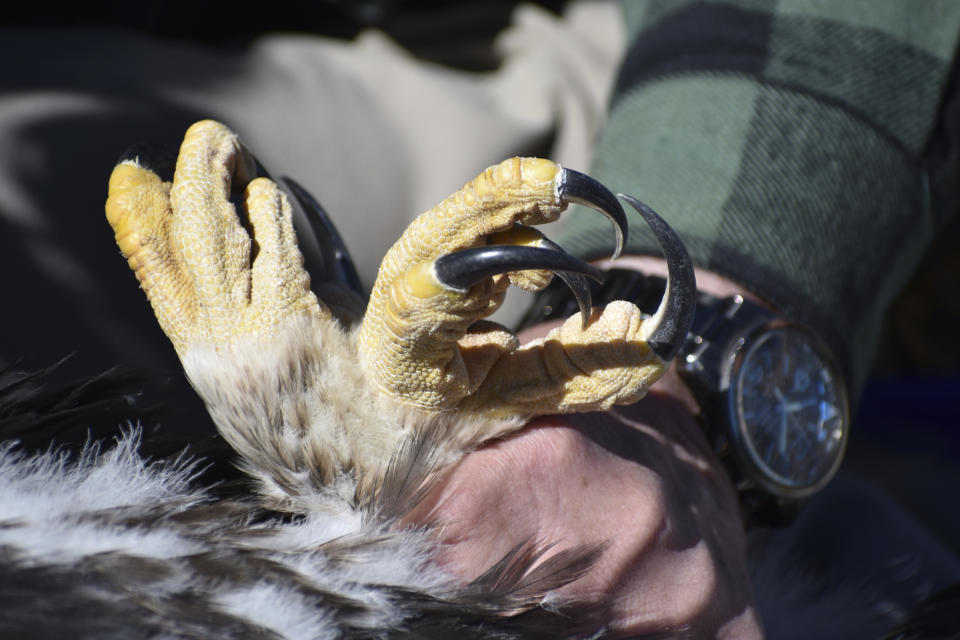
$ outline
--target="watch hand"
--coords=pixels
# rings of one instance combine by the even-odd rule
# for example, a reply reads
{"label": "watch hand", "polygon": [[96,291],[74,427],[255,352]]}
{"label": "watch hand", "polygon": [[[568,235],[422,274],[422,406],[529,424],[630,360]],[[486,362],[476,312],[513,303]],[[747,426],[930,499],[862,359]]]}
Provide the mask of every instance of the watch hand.
{"label": "watch hand", "polygon": [[777,389],[777,394],[781,401],[781,422],[778,443],[778,450],[781,455],[785,455],[787,447],[787,433],[788,415],[787,404],[783,401],[783,397]]}
{"label": "watch hand", "polygon": [[786,436],[787,428],[787,422],[788,404],[782,392],[778,386],[772,385],[773,392],[779,404],[780,422],[780,428],[777,440],[777,449],[780,455],[784,455],[786,451],[787,440]]}
{"label": "watch hand", "polygon": [[796,402],[788,402],[784,401],[783,403],[784,411],[792,413],[818,403],[820,401],[815,398],[804,401]]}

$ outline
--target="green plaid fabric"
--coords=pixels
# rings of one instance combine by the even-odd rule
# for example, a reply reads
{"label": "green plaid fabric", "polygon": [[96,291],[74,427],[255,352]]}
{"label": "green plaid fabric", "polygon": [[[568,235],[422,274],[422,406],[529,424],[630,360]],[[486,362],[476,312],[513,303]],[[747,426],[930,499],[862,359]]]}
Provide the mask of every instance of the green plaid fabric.
{"label": "green plaid fabric", "polygon": [[[958,206],[960,103],[953,61],[960,29],[960,3],[953,0],[912,2],[802,0],[705,2],[655,0],[625,3],[632,44],[625,58],[613,97],[609,123],[598,144],[593,175],[613,190],[638,196],[664,216],[684,239],[696,264],[737,280],[780,309],[818,330],[834,348],[856,394],[872,361],[885,308],[911,275],[927,246]],[[590,259],[610,254],[609,230],[588,215],[570,216],[560,239],[567,249]],[[640,223],[632,225],[628,253],[659,255],[656,244]]]}

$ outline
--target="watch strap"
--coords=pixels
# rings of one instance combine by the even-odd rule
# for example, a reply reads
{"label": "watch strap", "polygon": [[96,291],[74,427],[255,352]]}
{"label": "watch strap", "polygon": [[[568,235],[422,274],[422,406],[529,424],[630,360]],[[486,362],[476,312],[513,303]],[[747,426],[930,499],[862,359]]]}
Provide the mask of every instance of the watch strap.
{"label": "watch strap", "polygon": [[[604,281],[600,283],[589,281],[592,304],[596,306],[603,306],[615,300],[627,300],[632,302],[645,313],[652,315],[657,309],[664,293],[666,282],[664,278],[646,275],[639,271],[628,269],[613,268],[606,271]],[[559,278],[555,278],[548,286],[536,294],[535,299],[517,326],[523,328],[554,319],[564,319],[579,311],[578,303],[567,287]]]}

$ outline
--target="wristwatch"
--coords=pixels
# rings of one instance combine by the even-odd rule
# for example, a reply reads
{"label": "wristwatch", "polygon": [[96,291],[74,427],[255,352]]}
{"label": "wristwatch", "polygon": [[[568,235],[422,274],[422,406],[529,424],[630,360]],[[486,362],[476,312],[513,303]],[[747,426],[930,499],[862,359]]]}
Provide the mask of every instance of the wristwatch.
{"label": "wristwatch", "polygon": [[849,404],[843,377],[827,345],[814,331],[740,295],[719,298],[700,292],[692,328],[679,356],[678,371],[700,403],[703,419],[714,448],[725,464],[740,494],[745,519],[751,523],[775,525],[789,523],[804,502],[828,483],[837,472],[845,451],[849,430]]}
{"label": "wristwatch", "polygon": [[[783,525],[792,519],[806,500],[825,486],[836,473],[843,458],[849,431],[849,405],[843,377],[827,345],[812,330],[739,295],[720,298],[698,291],[698,303],[691,330],[678,356],[678,371],[700,404],[702,422],[709,438],[739,492],[745,521],[752,525]],[[655,310],[664,291],[665,281],[633,270],[610,269],[605,282],[590,293],[598,306],[618,298],[632,301],[645,313]],[[563,288],[551,286],[544,290],[524,320],[524,325],[576,312],[576,303]]]}

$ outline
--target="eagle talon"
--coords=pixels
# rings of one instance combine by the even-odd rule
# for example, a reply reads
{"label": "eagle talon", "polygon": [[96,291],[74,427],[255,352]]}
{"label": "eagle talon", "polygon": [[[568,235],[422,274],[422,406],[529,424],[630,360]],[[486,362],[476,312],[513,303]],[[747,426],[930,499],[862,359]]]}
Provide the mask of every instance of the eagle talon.
{"label": "eagle talon", "polygon": [[617,194],[626,201],[644,218],[664,253],[668,271],[666,288],[660,305],[652,320],[656,328],[651,333],[647,340],[651,350],[666,362],[671,361],[682,346],[690,330],[696,305],[696,282],[692,261],[682,242],[670,226],[653,209],[630,195]]}
{"label": "eagle talon", "polygon": [[438,258],[434,264],[438,280],[444,285],[457,292],[464,293],[471,287],[493,276],[505,273],[533,269],[581,273],[599,282],[603,282],[603,271],[584,262],[578,258],[552,248],[504,245],[491,245],[465,249]]}
{"label": "eagle talon", "polygon": [[471,287],[499,274],[531,269],[548,270],[557,274],[570,288],[578,302],[584,325],[590,316],[592,305],[590,289],[585,277],[601,282],[604,278],[603,271],[565,252],[552,241],[542,238],[542,246],[491,245],[464,249],[438,258],[434,264],[438,281],[456,292],[464,293]]}
{"label": "eagle talon", "polygon": [[[592,295],[590,286],[586,280],[586,276],[602,283],[605,278],[603,270],[587,265],[596,270],[596,275],[579,271],[557,269],[553,272],[563,281],[574,296],[578,304],[582,322],[580,327],[585,328],[592,314]],[[545,247],[554,249],[563,252],[561,247],[547,238],[543,238],[543,243]]]}
{"label": "eagle talon", "polygon": [[[467,414],[501,418],[598,410],[639,399],[670,364],[659,355],[674,344],[658,342],[655,353],[647,341],[652,331],[665,341],[676,336],[660,331],[673,322],[667,311],[650,320],[634,304],[618,303],[601,310],[592,310],[585,279],[601,274],[568,255],[530,226],[554,221],[571,201],[598,209],[614,223],[618,254],[627,235],[626,215],[616,196],[590,177],[539,158],[515,158],[490,168],[437,207],[417,218],[383,260],[359,334],[361,364],[367,376],[387,398],[431,412],[457,410]],[[543,340],[521,345],[509,330],[476,324],[499,307],[508,283],[531,291],[545,287],[554,272],[568,282],[582,310]]]}
{"label": "eagle talon", "polygon": [[587,175],[571,169],[563,168],[559,179],[558,194],[562,200],[583,205],[597,210],[609,219],[613,225],[615,236],[615,248],[611,259],[619,257],[627,239],[628,233],[628,225],[625,213],[614,195],[599,182]]}

